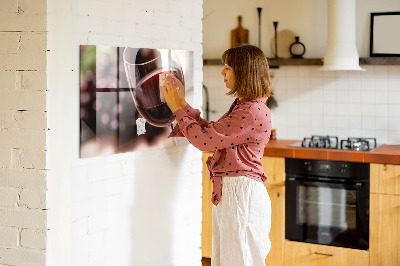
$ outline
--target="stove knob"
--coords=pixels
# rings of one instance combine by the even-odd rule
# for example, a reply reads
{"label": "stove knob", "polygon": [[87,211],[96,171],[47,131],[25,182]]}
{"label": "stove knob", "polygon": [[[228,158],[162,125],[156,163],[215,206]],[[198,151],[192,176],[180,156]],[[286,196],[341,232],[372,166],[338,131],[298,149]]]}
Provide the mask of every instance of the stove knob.
{"label": "stove knob", "polygon": [[347,168],[347,164],[342,164],[340,171],[341,174],[344,174],[345,173]]}

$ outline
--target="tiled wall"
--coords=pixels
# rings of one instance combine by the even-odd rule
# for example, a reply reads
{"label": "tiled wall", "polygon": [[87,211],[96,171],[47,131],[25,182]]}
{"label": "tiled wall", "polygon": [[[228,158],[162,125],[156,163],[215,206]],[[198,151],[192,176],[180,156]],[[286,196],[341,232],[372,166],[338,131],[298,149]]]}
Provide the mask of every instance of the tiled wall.
{"label": "tiled wall", "polygon": [[[334,135],[340,138],[355,137],[376,137],[378,142],[382,144],[400,144],[400,66],[376,65],[364,65],[366,71],[362,72],[343,71],[333,72],[326,72],[320,71],[318,66],[282,66],[278,69],[271,69],[275,94],[279,106],[272,111],[272,119],[273,127],[277,129],[277,137],[284,139],[299,139],[313,135]],[[217,110],[211,119],[218,119],[229,106],[232,101],[231,97],[223,96],[226,91],[221,77],[219,73],[222,67],[210,66],[204,68],[204,84],[210,89],[210,109]]]}

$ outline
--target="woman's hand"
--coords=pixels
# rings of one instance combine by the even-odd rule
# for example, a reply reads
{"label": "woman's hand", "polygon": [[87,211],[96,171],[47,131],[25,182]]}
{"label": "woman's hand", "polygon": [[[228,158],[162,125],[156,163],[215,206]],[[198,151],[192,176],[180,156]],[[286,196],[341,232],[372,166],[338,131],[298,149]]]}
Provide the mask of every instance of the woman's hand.
{"label": "woman's hand", "polygon": [[171,75],[167,75],[169,76],[166,76],[166,81],[162,87],[161,88],[162,91],[166,102],[171,111],[174,112],[179,109],[183,109],[185,108],[187,103],[186,102],[184,97],[185,93],[185,89],[183,85],[178,79]]}

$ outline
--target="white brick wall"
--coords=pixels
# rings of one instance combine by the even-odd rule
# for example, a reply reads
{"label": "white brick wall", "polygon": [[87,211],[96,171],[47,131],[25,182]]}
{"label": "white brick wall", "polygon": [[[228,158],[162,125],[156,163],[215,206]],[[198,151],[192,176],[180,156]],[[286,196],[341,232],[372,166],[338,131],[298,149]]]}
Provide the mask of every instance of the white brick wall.
{"label": "white brick wall", "polygon": [[202,0],[152,0],[148,1],[130,0],[69,0],[65,1],[57,0],[48,2],[48,64],[47,68],[48,104],[47,164],[48,172],[48,221],[47,264],[60,266],[81,265],[201,265],[201,160],[201,152],[189,146],[185,146],[134,152],[79,160],[79,44],[159,48],[194,50],[195,74],[194,106],[201,106],[202,60]]}
{"label": "white brick wall", "polygon": [[46,1],[23,1],[5,0],[0,3],[0,131],[0,265],[45,265],[45,248],[47,219],[46,204],[46,120],[46,42],[47,38],[46,29]]}

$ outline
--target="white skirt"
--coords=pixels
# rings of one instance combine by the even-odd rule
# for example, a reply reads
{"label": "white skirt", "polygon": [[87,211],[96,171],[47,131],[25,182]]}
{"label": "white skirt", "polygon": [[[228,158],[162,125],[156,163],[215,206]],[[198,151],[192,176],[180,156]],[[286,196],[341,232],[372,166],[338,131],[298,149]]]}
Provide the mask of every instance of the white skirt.
{"label": "white skirt", "polygon": [[221,200],[217,206],[213,205],[212,216],[213,229],[212,246],[212,266],[260,266],[265,265],[265,259],[271,247],[269,235],[271,224],[271,202],[267,191],[263,183],[244,176],[238,177],[222,177],[222,195]]}

